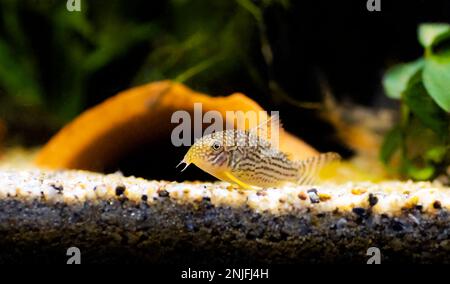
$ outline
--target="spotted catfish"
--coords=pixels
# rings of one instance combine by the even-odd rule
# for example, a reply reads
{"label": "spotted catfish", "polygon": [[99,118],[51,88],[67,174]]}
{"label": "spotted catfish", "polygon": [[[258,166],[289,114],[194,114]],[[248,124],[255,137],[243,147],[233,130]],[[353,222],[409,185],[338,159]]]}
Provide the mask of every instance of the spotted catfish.
{"label": "spotted catfish", "polygon": [[312,184],[315,180],[320,169],[331,162],[339,160],[340,156],[336,153],[331,152],[317,155],[303,160],[294,160],[287,154],[274,147],[272,143],[267,139],[262,138],[258,133],[257,129],[251,129],[249,130],[227,130],[206,135],[194,143],[190,148],[184,158],[179,164],[186,164],[183,170],[192,163],[204,171],[221,180],[236,184],[245,189],[260,187],[258,188],[278,187],[288,182],[300,184]]}

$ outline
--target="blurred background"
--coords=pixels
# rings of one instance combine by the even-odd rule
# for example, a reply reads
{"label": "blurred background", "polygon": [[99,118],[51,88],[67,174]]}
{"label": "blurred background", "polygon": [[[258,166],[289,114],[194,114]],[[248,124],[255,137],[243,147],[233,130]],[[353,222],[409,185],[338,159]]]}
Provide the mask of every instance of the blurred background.
{"label": "blurred background", "polygon": [[[67,12],[65,0],[0,0],[0,140],[6,145],[36,146],[45,143],[56,131],[82,111],[127,88],[157,80],[170,79],[184,83],[193,89],[217,96],[241,91],[269,110],[279,110],[286,129],[296,134],[321,151],[335,150],[348,157],[354,152],[336,133],[336,127],[330,117],[334,107],[348,102],[372,109],[385,108],[396,110],[398,102],[388,99],[382,89],[382,77],[387,68],[395,64],[413,60],[423,55],[423,49],[417,40],[417,26],[424,22],[450,22],[450,1],[381,1],[382,12],[368,12],[365,0],[342,1],[236,0],[211,1],[203,0],[133,1],[111,0],[81,1],[81,12]],[[324,116],[322,110],[327,107],[329,113]]]}

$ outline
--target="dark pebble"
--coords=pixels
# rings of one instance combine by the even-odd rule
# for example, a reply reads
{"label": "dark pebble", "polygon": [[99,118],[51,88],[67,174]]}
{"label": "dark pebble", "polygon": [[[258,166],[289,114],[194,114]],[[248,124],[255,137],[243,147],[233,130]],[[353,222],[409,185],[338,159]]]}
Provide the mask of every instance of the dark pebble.
{"label": "dark pebble", "polygon": [[210,209],[214,207],[214,206],[211,202],[211,201],[210,197],[203,197],[202,199],[202,203],[205,209]]}
{"label": "dark pebble", "polygon": [[369,194],[369,198],[368,200],[369,204],[371,207],[375,206],[378,202],[378,198],[374,195],[371,193]]}
{"label": "dark pebble", "polygon": [[403,223],[402,223],[398,221],[393,221],[392,229],[395,231],[401,231],[405,228],[404,227]]}
{"label": "dark pebble", "polygon": [[353,208],[352,211],[354,213],[360,217],[364,217],[366,214],[366,209],[359,207],[355,207],[357,208]]}
{"label": "dark pebble", "polygon": [[319,197],[311,196],[310,197],[311,204],[312,202],[313,204],[316,203],[320,203],[320,201]]}
{"label": "dark pebble", "polygon": [[62,187],[64,186],[52,184],[51,187],[55,189],[58,193],[59,194],[61,194],[64,188]]}
{"label": "dark pebble", "polygon": [[259,196],[266,196],[267,195],[266,191],[262,190],[258,191],[257,191],[256,195]]}
{"label": "dark pebble", "polygon": [[193,223],[191,222],[187,222],[185,226],[186,226],[187,231],[192,232],[198,231],[198,227]]}
{"label": "dark pebble", "polygon": [[167,197],[169,196],[169,192],[166,190],[160,190],[159,192],[158,190],[158,195],[161,197]]}
{"label": "dark pebble", "polygon": [[117,186],[115,190],[115,192],[116,196],[120,196],[124,194],[122,193],[124,193],[126,189],[125,186],[121,185],[119,186]]}
{"label": "dark pebble", "polygon": [[436,209],[441,209],[442,207],[441,202],[440,201],[436,201],[433,203],[433,207]]}
{"label": "dark pebble", "polygon": [[307,189],[307,193],[313,193],[317,194],[317,189],[313,188],[308,190]]}
{"label": "dark pebble", "polygon": [[308,195],[310,199],[311,203],[319,203],[320,201],[320,199],[317,193],[317,190],[315,188],[307,190]]}

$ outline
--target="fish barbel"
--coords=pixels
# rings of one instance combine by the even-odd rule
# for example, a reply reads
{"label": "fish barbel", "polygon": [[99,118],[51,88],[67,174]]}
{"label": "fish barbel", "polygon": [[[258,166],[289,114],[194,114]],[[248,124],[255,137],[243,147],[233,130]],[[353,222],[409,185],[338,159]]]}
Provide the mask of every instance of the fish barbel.
{"label": "fish barbel", "polygon": [[245,189],[249,189],[257,187],[262,188],[277,187],[289,182],[300,184],[310,184],[314,182],[319,170],[329,163],[340,159],[340,156],[336,153],[331,152],[317,155],[300,161],[294,160],[287,154],[273,147],[269,140],[263,139],[258,135],[256,131],[248,130],[224,130],[226,131],[217,132],[204,136],[193,144],[188,151],[183,160],[179,164],[186,164],[183,170],[192,163],[204,171],[221,180],[236,184]]}

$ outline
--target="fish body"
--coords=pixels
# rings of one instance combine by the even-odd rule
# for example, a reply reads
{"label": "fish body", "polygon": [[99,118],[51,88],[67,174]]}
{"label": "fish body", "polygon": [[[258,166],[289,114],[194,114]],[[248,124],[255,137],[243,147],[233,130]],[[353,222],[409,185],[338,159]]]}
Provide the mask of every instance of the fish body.
{"label": "fish body", "polygon": [[194,143],[189,150],[180,164],[184,162],[187,166],[192,163],[217,178],[238,185],[242,188],[248,189],[257,187],[262,188],[277,187],[289,182],[300,184],[307,184],[313,182],[317,174],[318,170],[328,163],[335,160],[339,159],[339,155],[335,153],[327,153],[318,155],[305,160],[298,161],[291,159],[289,155],[272,146],[269,141],[257,135],[255,131],[235,130],[227,130],[206,135]]}

